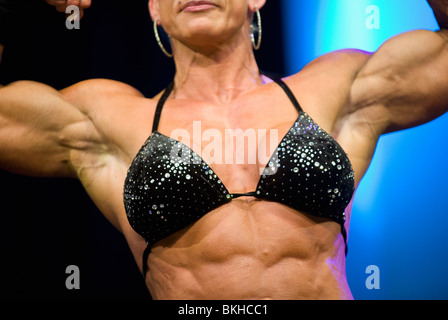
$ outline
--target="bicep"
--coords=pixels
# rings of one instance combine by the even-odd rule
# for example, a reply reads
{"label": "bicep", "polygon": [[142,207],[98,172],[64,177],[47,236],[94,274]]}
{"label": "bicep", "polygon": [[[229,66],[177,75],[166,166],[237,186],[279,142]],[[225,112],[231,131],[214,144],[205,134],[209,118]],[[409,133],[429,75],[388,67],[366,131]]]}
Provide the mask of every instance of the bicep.
{"label": "bicep", "polygon": [[438,34],[430,31],[419,30],[400,35],[388,41],[375,53],[369,59],[359,72],[352,86],[349,105],[347,111],[351,114],[362,113],[369,116],[365,121],[371,121],[370,125],[374,125],[382,133],[400,130],[416,126],[432,120],[446,112],[448,105],[448,48],[446,40]]}
{"label": "bicep", "polygon": [[76,173],[71,164],[71,152],[75,149],[85,148],[93,139],[94,131],[88,117],[78,108],[72,104],[59,92],[43,84],[27,81],[20,81],[0,89],[0,168],[16,173],[33,176],[56,176],[75,177]]}

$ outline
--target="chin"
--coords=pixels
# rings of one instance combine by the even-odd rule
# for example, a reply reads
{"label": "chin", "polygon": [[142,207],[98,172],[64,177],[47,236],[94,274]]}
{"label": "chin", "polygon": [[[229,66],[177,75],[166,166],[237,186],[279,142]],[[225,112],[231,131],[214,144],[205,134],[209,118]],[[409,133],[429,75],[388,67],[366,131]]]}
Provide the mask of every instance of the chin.
{"label": "chin", "polygon": [[179,39],[186,43],[199,43],[197,42],[203,43],[206,41],[210,43],[210,44],[218,41],[222,38],[224,33],[216,27],[216,25],[205,23],[196,23],[193,25],[191,25],[182,29],[180,35]]}

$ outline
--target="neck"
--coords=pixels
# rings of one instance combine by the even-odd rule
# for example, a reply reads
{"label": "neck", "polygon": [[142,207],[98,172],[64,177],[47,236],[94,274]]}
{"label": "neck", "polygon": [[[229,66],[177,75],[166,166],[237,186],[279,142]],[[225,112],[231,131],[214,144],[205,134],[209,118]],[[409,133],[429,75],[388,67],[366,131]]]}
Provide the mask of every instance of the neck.
{"label": "neck", "polygon": [[192,48],[185,46],[179,42],[174,42],[176,72],[174,94],[176,98],[181,99],[205,100],[219,104],[226,104],[231,102],[243,93],[254,89],[262,84],[262,82],[252,49],[250,42],[245,40],[235,41],[230,45],[223,45],[210,51],[210,49]]}

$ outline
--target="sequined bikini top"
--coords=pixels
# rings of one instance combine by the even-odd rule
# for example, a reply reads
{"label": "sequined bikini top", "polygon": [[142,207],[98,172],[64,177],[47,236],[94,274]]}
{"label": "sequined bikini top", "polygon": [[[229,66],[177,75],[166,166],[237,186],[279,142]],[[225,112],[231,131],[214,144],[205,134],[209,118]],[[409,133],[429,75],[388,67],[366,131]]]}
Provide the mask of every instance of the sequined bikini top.
{"label": "sequined bikini top", "polygon": [[124,202],[127,216],[132,228],[146,240],[148,249],[144,255],[148,256],[151,247],[159,241],[192,224],[211,211],[239,197],[250,196],[283,204],[299,211],[330,219],[340,224],[344,240],[346,236],[344,225],[345,219],[345,210],[354,193],[354,174],[350,161],[341,146],[327,133],[316,124],[302,109],[288,86],[280,79],[272,79],[284,90],[299,113],[298,118],[280,142],[261,175],[255,191],[243,194],[232,194],[201,156],[179,141],[164,135],[157,131],[162,109],[173,88],[173,83],[167,88],[159,101],[155,114],[152,133],[140,150],[129,168],[124,187]]}

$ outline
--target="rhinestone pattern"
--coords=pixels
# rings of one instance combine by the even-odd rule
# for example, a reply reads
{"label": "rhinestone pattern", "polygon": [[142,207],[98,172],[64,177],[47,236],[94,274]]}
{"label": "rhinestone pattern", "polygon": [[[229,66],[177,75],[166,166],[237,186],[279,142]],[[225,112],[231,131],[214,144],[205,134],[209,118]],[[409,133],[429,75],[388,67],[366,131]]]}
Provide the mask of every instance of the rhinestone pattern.
{"label": "rhinestone pattern", "polygon": [[[148,247],[197,221],[209,212],[243,195],[239,194],[231,194],[207,163],[196,153],[187,146],[156,131],[150,136],[137,155],[128,171],[124,188],[124,201],[127,217],[133,229],[147,240]],[[280,203],[302,212],[331,219],[341,224],[342,228],[345,221],[345,210],[354,193],[354,173],[350,162],[344,151],[336,141],[313,121],[305,112],[301,111],[293,126],[283,138],[266,166],[255,191],[248,194],[257,198]]]}

